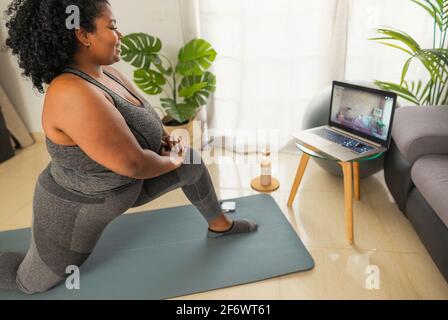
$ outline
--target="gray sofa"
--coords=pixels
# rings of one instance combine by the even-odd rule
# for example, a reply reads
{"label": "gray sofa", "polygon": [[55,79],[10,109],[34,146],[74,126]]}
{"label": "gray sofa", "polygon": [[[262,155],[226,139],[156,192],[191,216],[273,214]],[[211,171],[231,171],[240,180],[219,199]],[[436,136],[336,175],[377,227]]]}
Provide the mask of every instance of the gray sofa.
{"label": "gray sofa", "polygon": [[445,278],[448,283],[448,106],[434,106],[430,107],[404,107],[396,110],[392,133],[392,140],[390,148],[384,158],[384,174],[387,185],[401,211],[405,214],[414,227],[433,260]]}

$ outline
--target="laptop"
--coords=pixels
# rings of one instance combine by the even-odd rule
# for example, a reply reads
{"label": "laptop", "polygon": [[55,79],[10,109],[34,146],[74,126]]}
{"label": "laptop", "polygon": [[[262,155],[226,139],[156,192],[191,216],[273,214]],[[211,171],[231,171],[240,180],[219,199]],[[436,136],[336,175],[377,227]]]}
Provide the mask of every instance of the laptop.
{"label": "laptop", "polygon": [[327,125],[298,132],[292,135],[301,143],[313,147],[319,151],[341,161],[349,161],[373,155],[387,150],[390,144],[392,124],[397,98],[396,93],[333,80],[329,117]]}

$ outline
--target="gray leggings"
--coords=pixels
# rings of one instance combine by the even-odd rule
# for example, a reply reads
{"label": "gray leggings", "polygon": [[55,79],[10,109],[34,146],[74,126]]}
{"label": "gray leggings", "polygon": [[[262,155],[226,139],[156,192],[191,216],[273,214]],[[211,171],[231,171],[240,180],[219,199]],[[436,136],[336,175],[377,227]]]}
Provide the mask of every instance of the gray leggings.
{"label": "gray leggings", "polygon": [[184,164],[175,170],[155,178],[139,180],[124,191],[108,198],[96,199],[72,193],[63,188],[55,182],[49,172],[48,167],[41,173],[36,184],[33,200],[33,213],[30,248],[26,256],[15,253],[0,253],[0,289],[17,289],[29,294],[46,291],[65,279],[67,266],[72,265],[80,267],[90,255],[106,226],[112,221],[130,208],[142,205],[172,190],[181,187],[186,196],[208,222],[218,217],[222,211],[207,169],[198,153],[194,149],[190,149],[189,155],[195,153],[201,164]]}

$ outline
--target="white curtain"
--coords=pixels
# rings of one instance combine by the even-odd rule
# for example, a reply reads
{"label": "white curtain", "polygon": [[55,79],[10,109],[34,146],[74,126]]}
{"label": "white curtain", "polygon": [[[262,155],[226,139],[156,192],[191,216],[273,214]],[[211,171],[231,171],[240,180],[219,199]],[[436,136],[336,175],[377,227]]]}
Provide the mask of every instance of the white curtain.
{"label": "white curtain", "polygon": [[[240,152],[253,152],[265,145],[266,139],[260,145],[260,138],[270,133],[270,149],[280,149],[291,141],[291,133],[300,128],[304,111],[311,99],[334,80],[373,80],[398,81],[406,56],[398,51],[375,43],[367,38],[374,36],[374,29],[385,25],[401,29],[410,34],[423,45],[430,46],[433,22],[430,16],[415,4],[408,0],[228,0],[199,0],[200,24],[200,35],[211,43],[218,53],[212,71],[217,75],[217,89],[208,108],[208,125],[214,145]],[[411,66],[410,73],[411,77],[421,78],[424,73],[421,69]]]}

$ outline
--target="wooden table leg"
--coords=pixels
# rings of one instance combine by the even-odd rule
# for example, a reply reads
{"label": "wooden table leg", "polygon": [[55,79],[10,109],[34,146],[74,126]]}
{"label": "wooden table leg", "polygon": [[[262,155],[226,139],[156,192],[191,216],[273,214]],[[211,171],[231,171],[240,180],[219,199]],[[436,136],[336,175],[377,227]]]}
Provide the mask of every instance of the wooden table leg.
{"label": "wooden table leg", "polygon": [[302,178],[308,162],[310,158],[309,154],[303,153],[299,164],[298,167],[293,185],[291,190],[290,193],[287,204],[288,206],[292,206],[292,204],[296,194]]}
{"label": "wooden table leg", "polygon": [[353,191],[352,162],[342,162],[342,165],[344,177],[344,185],[345,207],[346,231],[349,244],[353,244],[353,194],[352,189]]}
{"label": "wooden table leg", "polygon": [[355,162],[357,161],[353,162],[353,170],[354,188],[354,192],[355,198],[356,200],[360,200],[360,190],[359,171],[359,162]]}

